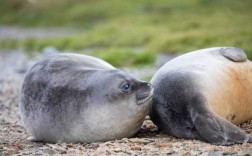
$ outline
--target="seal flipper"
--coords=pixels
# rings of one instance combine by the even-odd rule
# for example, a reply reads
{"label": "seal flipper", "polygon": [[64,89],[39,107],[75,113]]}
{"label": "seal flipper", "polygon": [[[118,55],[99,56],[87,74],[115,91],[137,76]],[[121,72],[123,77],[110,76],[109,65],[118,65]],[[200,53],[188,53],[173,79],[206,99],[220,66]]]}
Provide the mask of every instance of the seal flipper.
{"label": "seal flipper", "polygon": [[244,51],[238,48],[234,47],[224,47],[226,48],[221,48],[220,51],[221,54],[225,57],[232,61],[237,62],[246,62],[247,58],[247,56]]}
{"label": "seal flipper", "polygon": [[197,131],[201,137],[200,138],[196,138],[202,140],[201,138],[205,140],[202,141],[204,141],[215,144],[222,145],[230,145],[236,143],[243,143],[252,142],[252,140],[251,136],[247,134],[241,129],[235,125],[224,119],[212,113],[202,114],[196,112],[192,114],[191,114],[193,119],[194,125]]}

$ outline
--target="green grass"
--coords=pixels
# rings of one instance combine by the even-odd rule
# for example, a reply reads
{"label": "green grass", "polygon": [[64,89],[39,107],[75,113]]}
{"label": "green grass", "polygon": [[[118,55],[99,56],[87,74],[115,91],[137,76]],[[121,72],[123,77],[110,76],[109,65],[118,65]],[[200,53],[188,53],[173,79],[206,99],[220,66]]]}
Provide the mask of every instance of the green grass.
{"label": "green grass", "polygon": [[152,80],[153,75],[152,74],[144,77],[141,77],[141,80],[148,82],[150,82],[151,78]]}
{"label": "green grass", "polygon": [[[136,1],[132,0],[124,1],[113,0],[109,1],[101,0],[57,0],[53,1],[47,0],[42,1],[34,0],[29,1],[15,0],[8,1],[4,0],[0,0],[0,23],[5,24],[11,24],[29,27],[55,27],[74,27],[83,31],[75,35],[64,37],[57,37],[49,39],[41,39],[31,38],[24,41],[5,40],[0,42],[0,47],[21,47],[28,51],[39,51],[47,46],[54,46],[60,50],[72,50],[93,49],[98,50],[102,58],[112,62],[116,65],[121,65],[112,57],[122,55],[119,59],[126,60],[127,64],[142,64],[142,60],[138,58],[138,54],[131,49],[140,48],[144,51],[141,57],[147,57],[143,60],[150,64],[147,52],[152,52],[151,55],[155,57],[155,53],[182,53],[198,49],[216,46],[235,46],[244,49],[251,60],[252,58],[252,0],[246,0],[241,1],[233,0],[188,0],[184,1],[168,0],[160,0],[156,1],[146,0],[142,0]],[[133,61],[132,57],[137,57]]]}
{"label": "green grass", "polygon": [[138,65],[139,66],[147,64],[153,64],[155,61],[156,57],[155,53],[147,51],[142,51],[129,49],[118,48],[114,49],[103,49],[95,50],[88,54],[100,58],[110,63],[115,66],[119,67],[124,66]]}

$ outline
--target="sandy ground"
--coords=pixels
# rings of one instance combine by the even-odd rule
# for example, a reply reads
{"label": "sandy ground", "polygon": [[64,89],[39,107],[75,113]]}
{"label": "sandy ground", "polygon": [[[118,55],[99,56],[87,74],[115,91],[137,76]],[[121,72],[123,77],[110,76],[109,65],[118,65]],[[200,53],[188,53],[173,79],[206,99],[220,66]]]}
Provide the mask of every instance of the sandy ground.
{"label": "sandy ground", "polygon": [[[0,53],[0,155],[52,155],[56,154],[75,155],[155,155],[233,155],[247,155],[252,154],[252,144],[248,144],[227,146],[217,146],[194,140],[189,140],[177,139],[161,132],[158,129],[147,117],[141,129],[135,137],[112,141],[87,144],[73,144],[59,143],[55,144],[41,143],[37,143],[31,142],[26,139],[29,135],[20,122],[20,117],[18,111],[18,100],[19,90],[23,80],[26,70],[38,59],[29,60],[22,52],[16,51],[5,51]],[[252,122],[247,122],[240,127],[246,131],[252,135]],[[143,71],[147,72],[149,71],[145,69],[139,69],[140,75]],[[155,69],[150,69],[150,73],[154,72]],[[39,58],[43,57],[42,54]]]}

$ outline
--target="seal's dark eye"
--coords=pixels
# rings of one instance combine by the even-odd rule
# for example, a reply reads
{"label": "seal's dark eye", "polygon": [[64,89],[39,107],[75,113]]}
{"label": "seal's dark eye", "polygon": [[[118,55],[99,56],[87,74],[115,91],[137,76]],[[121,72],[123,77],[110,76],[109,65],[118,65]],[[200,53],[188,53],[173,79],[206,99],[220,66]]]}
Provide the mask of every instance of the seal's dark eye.
{"label": "seal's dark eye", "polygon": [[122,88],[122,91],[126,92],[130,91],[131,87],[129,83],[125,83],[127,84],[122,85],[121,90]]}

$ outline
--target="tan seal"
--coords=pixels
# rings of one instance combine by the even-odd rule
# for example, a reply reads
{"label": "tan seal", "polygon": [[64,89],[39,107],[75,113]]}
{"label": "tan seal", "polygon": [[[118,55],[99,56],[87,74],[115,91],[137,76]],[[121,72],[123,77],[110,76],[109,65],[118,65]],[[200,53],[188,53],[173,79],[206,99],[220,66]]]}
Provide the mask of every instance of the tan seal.
{"label": "tan seal", "polygon": [[252,119],[252,63],[248,60],[246,55],[241,49],[232,47],[218,47],[216,48],[203,49],[185,54],[178,57],[165,64],[154,76],[151,81],[154,87],[153,106],[150,115],[155,124],[165,131],[178,137],[188,139],[199,139],[211,143],[228,145],[234,143],[243,143],[252,141],[251,136],[247,134],[236,125]]}

